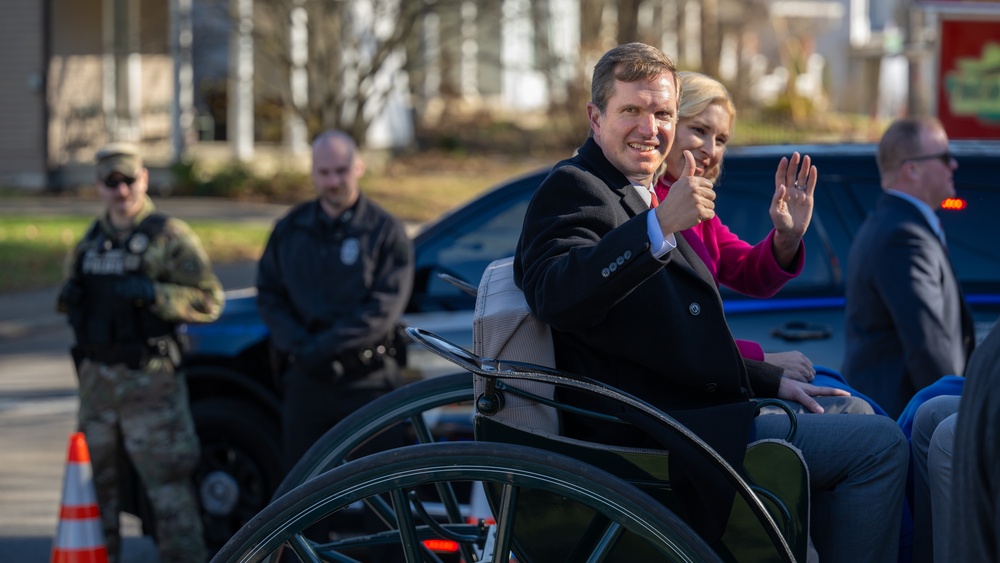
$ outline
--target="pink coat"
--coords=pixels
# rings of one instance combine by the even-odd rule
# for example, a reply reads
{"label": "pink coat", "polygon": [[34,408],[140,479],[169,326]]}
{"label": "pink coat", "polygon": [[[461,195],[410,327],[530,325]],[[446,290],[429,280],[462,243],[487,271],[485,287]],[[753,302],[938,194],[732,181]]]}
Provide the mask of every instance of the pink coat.
{"label": "pink coat", "polygon": [[[802,241],[790,273],[778,265],[772,252],[774,229],[760,242],[752,246],[730,231],[717,216],[680,233],[703,261],[717,283],[749,296],[766,298],[774,295],[789,281],[800,273],[804,264],[805,250]],[[743,358],[764,361],[763,348],[756,342],[736,339],[736,342]],[[656,185],[655,190],[660,202],[664,200],[673,181],[663,176]]]}

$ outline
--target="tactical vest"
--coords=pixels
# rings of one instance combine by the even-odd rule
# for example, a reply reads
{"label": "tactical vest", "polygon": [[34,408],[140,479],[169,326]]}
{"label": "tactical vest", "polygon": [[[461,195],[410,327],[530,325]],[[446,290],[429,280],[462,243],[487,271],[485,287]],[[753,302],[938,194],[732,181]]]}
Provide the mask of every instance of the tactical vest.
{"label": "tactical vest", "polygon": [[127,239],[120,241],[109,238],[96,220],[83,238],[75,272],[76,278],[83,288],[85,297],[78,323],[74,327],[78,347],[97,351],[120,350],[124,355],[133,356],[138,349],[144,349],[155,339],[174,335],[175,326],[150,312],[148,307],[136,307],[130,302],[117,296],[114,291],[116,283],[131,275],[146,275],[143,269],[143,256],[152,242],[163,232],[168,216],[153,212],[137,225]]}

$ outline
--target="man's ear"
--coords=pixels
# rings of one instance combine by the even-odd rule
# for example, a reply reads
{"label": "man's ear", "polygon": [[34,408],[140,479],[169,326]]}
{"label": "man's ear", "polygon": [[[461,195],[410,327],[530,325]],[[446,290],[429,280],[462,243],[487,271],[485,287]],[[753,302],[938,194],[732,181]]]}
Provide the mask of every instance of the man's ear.
{"label": "man's ear", "polygon": [[365,171],[365,164],[363,159],[358,156],[355,159],[355,169],[357,177],[360,178],[364,175]]}
{"label": "man's ear", "polygon": [[598,107],[593,102],[589,102],[587,105],[588,120],[592,131],[599,131],[602,114]]}

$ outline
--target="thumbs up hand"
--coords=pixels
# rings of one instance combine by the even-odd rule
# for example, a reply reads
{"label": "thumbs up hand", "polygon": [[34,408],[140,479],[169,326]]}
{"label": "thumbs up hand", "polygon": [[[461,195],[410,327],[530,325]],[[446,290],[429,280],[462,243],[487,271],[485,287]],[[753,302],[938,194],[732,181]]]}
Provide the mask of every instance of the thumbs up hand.
{"label": "thumbs up hand", "polygon": [[714,200],[716,196],[713,183],[709,180],[695,175],[696,166],[693,154],[686,149],[683,154],[685,163],[681,176],[673,183],[666,197],[655,210],[663,234],[676,233],[694,226],[715,216],[714,207]]}

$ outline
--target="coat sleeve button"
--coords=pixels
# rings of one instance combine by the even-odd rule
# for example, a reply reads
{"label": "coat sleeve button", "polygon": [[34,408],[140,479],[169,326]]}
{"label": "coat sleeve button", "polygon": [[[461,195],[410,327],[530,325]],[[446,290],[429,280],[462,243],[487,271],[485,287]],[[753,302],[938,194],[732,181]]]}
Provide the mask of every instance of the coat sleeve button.
{"label": "coat sleeve button", "polygon": [[699,315],[701,311],[701,307],[700,306],[697,302],[692,302],[694,303],[689,304],[689,313],[694,316],[695,316]]}

